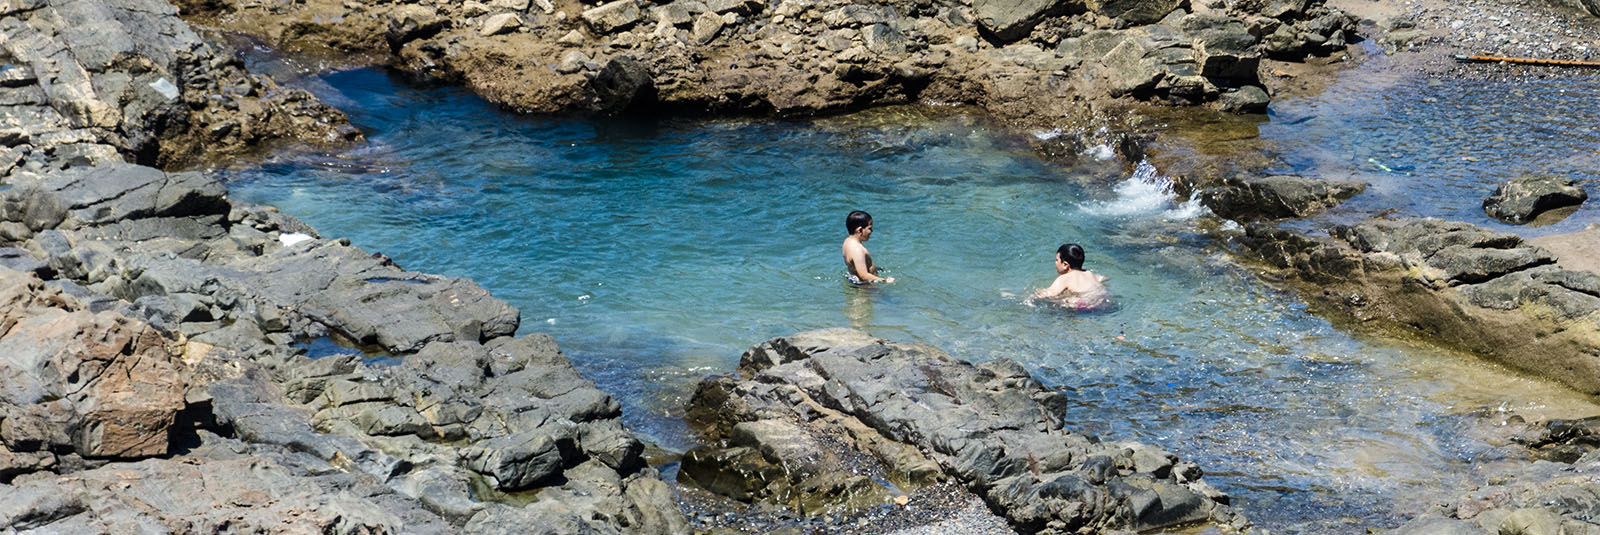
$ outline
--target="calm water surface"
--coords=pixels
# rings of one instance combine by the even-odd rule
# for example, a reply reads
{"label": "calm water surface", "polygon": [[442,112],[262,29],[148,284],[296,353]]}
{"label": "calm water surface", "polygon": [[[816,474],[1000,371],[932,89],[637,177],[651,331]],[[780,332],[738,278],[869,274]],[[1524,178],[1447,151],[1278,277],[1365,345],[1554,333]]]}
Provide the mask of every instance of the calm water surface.
{"label": "calm water surface", "polygon": [[[255,169],[229,172],[235,198],[273,205],[411,269],[472,278],[522,310],[524,332],[550,332],[584,373],[624,402],[628,422],[666,449],[691,446],[677,415],[696,379],[733,370],[743,349],[768,338],[821,327],[856,326],[884,338],[929,342],[969,361],[1016,358],[1075,400],[1072,426],[1111,440],[1148,440],[1197,462],[1259,522],[1281,533],[1361,532],[1364,527],[1393,525],[1432,496],[1481,479],[1516,452],[1495,445],[1493,427],[1506,413],[1567,416],[1600,412],[1580,396],[1436,351],[1353,337],[1308,314],[1297,297],[1266,287],[1219,252],[1203,231],[1216,225],[1201,209],[1172,202],[1156,169],[1143,168],[1131,176],[1114,163],[1066,169],[1035,159],[1024,142],[967,117],[888,111],[839,120],[804,122],[682,121],[651,124],[512,117],[459,90],[399,86],[379,71],[354,71],[327,76],[317,90],[367,132],[371,143],[343,154],[286,156]],[[1025,304],[1018,296],[1051,280],[1053,249],[1065,240],[1084,244],[1088,268],[1109,276],[1118,307],[1112,312],[1082,316]],[[871,211],[876,221],[871,252],[898,284],[865,290],[842,284],[843,217],[851,208]]]}

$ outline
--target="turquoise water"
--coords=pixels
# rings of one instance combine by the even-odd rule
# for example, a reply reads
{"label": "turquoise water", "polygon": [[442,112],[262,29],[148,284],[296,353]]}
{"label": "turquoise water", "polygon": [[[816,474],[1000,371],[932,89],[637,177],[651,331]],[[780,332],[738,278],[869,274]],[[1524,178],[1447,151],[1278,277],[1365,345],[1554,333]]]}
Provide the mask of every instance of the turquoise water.
{"label": "turquoise water", "polygon": [[[1151,441],[1197,462],[1258,521],[1280,533],[1359,533],[1366,527],[1391,525],[1438,493],[1451,494],[1515,452],[1492,445],[1493,427],[1508,412],[1561,414],[1600,412],[1574,394],[1435,351],[1353,337],[1310,314],[1295,296],[1269,288],[1221,253],[1213,240],[1218,224],[1197,207],[1173,202],[1157,170],[1097,161],[1072,169],[1036,159],[1025,139],[959,114],[890,110],[843,119],[799,122],[673,121],[655,123],[513,117],[460,90],[399,85],[381,72],[363,69],[313,80],[320,95],[349,113],[372,141],[342,154],[286,154],[257,168],[228,171],[234,198],[273,205],[411,269],[472,278],[522,311],[523,332],[551,332],[584,374],[623,401],[628,422],[661,447],[680,451],[692,445],[678,417],[696,379],[733,370],[741,351],[768,338],[821,327],[856,326],[886,339],[927,341],[967,360],[1015,358],[1074,399],[1071,425],[1110,440]],[[1116,309],[1086,316],[1028,304],[1019,297],[1052,279],[1052,251],[1066,240],[1084,245],[1089,269],[1109,276]],[[854,208],[876,217],[870,251],[897,284],[862,290],[842,282],[843,217]]]}

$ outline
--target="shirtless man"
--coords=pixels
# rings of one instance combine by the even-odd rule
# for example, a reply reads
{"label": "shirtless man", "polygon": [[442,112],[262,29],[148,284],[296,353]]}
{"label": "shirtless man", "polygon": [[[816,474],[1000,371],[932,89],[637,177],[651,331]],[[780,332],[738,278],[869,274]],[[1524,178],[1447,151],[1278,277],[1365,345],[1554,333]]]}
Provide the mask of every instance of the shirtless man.
{"label": "shirtless man", "polygon": [[842,252],[847,268],[847,278],[852,284],[893,283],[895,278],[878,277],[879,268],[875,266],[864,244],[871,237],[873,224],[871,216],[865,212],[857,210],[847,215],[846,222],[848,237],[843,241]]}
{"label": "shirtless man", "polygon": [[1094,308],[1109,302],[1109,294],[1103,283],[1109,278],[1082,269],[1085,254],[1080,245],[1068,243],[1059,247],[1056,255],[1055,266],[1059,275],[1050,286],[1034,293],[1033,297],[1057,300],[1068,306],[1082,310]]}

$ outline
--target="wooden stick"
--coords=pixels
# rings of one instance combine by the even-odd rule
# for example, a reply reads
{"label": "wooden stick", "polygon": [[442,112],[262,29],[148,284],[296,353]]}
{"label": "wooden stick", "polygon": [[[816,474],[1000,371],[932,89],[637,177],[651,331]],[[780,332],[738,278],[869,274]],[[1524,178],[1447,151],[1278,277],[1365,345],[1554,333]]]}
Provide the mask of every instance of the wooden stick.
{"label": "wooden stick", "polygon": [[1530,58],[1483,56],[1456,55],[1455,59],[1460,62],[1491,63],[1497,63],[1501,62],[1517,64],[1545,66],[1590,67],[1600,67],[1600,62]]}

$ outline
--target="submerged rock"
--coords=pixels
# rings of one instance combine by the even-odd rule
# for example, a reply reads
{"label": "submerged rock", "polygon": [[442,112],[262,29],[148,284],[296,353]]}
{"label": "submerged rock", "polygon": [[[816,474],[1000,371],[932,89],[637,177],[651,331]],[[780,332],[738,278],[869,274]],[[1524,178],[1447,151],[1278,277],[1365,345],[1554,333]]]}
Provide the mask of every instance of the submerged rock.
{"label": "submerged rock", "polygon": [[1585,202],[1589,196],[1575,180],[1569,178],[1543,175],[1525,175],[1510,180],[1498,186],[1491,196],[1484,200],[1483,207],[1488,214],[1506,223],[1519,224],[1532,222],[1547,212],[1564,208],[1575,208]]}
{"label": "submerged rock", "polygon": [[[1251,524],[1226,505],[1227,497],[1201,480],[1199,469],[1156,447],[1135,443],[1106,443],[1063,427],[1064,396],[1034,381],[1018,363],[1003,359],[973,366],[926,345],[889,343],[852,330],[832,329],[773,339],[743,354],[737,376],[703,381],[690,403],[688,420],[711,441],[729,445],[697,451],[685,460],[684,474],[702,487],[741,500],[780,503],[806,514],[881,503],[894,492],[862,475],[877,474],[903,490],[951,477],[974,491],[1019,531],[1030,533],[1079,533],[1121,529],[1148,530],[1208,520],[1240,530]],[[841,455],[873,461],[867,471],[839,460]]]}

